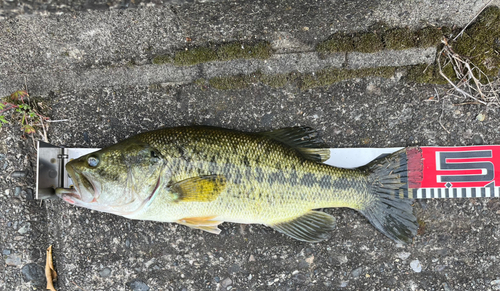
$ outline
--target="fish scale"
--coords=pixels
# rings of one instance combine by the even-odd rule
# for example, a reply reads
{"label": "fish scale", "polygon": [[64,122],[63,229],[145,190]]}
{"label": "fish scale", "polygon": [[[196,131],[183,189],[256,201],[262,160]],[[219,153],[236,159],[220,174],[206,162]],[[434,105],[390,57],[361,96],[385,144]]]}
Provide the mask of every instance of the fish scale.
{"label": "fish scale", "polygon": [[[247,133],[211,127],[181,127],[162,129],[137,135],[110,147],[68,163],[76,181],[82,181],[82,186],[77,186],[79,194],[71,192],[73,204],[116,214],[135,219],[175,222],[214,233],[220,232],[217,225],[223,222],[258,223],[270,226],[279,231],[298,239],[311,242],[325,239],[335,224],[335,219],[331,216],[313,209],[333,207],[348,207],[359,211],[365,215],[375,227],[396,241],[408,241],[416,231],[416,219],[408,206],[412,201],[398,198],[395,194],[405,185],[406,167],[404,151],[359,169],[340,169],[320,163],[325,158],[325,151],[320,148],[321,143],[314,131],[308,128],[293,128],[261,133]],[[119,191],[135,198],[125,204]],[[100,161],[94,168],[87,161],[91,157]],[[94,196],[91,203],[87,202],[89,194]],[[93,181],[91,190],[86,181]],[[59,190],[60,196],[64,198],[64,190]],[[120,177],[113,181],[108,177]]]}

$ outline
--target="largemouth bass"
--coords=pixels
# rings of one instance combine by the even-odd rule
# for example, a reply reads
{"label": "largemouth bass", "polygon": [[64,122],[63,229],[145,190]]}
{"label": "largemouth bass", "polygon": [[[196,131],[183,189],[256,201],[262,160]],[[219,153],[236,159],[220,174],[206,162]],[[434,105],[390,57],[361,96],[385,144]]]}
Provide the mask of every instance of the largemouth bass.
{"label": "largemouth bass", "polygon": [[313,129],[297,127],[259,133],[247,133],[210,127],[181,127],[177,128],[167,128],[140,134],[106,148],[71,161],[66,166],[67,172],[74,182],[74,188],[58,188],[55,193],[69,204],[123,216],[132,219],[174,222],[213,233],[219,234],[218,224],[229,222],[267,225],[280,232],[302,241],[317,242],[326,239],[335,225],[335,217],[314,209],[336,207],[347,207],[359,211],[380,231],[396,242],[410,242],[417,229],[417,222],[410,201],[399,194],[407,187],[407,161],[405,149],[358,169],[342,169],[320,163],[328,158],[329,153]]}

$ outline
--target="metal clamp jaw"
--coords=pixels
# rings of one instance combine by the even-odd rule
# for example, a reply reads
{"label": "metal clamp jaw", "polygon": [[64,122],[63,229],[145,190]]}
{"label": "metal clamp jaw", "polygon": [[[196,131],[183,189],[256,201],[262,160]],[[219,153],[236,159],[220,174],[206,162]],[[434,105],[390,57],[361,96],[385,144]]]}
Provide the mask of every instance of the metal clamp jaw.
{"label": "metal clamp jaw", "polygon": [[38,140],[37,159],[36,193],[35,199],[51,199],[56,197],[54,189],[58,187],[66,188],[71,187],[73,183],[67,174],[65,166],[67,162],[86,154],[99,150],[99,148],[67,148],[55,146]]}

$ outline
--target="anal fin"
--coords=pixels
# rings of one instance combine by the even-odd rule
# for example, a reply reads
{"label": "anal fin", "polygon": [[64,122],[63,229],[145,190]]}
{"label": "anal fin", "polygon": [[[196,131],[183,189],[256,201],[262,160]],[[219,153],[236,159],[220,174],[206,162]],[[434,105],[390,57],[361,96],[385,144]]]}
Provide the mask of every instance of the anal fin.
{"label": "anal fin", "polygon": [[335,228],[336,222],[335,218],[327,213],[311,210],[305,214],[296,218],[294,218],[289,221],[278,223],[279,224],[269,225],[276,230],[292,237],[298,240],[309,242],[318,242],[327,239],[329,236],[329,232]]}
{"label": "anal fin", "polygon": [[198,229],[211,233],[215,234],[219,234],[221,231],[218,227],[218,225],[222,223],[224,221],[214,220],[215,216],[207,216],[203,217],[191,217],[180,219],[176,222],[178,223],[189,227],[194,229]]}

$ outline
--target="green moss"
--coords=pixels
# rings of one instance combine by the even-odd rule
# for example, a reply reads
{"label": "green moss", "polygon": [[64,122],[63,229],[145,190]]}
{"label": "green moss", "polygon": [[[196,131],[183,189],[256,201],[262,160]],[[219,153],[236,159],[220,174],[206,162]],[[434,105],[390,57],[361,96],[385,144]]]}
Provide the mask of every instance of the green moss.
{"label": "green moss", "polygon": [[178,66],[188,66],[195,65],[200,63],[204,63],[217,60],[217,55],[216,51],[210,48],[206,47],[195,47],[197,48],[192,48],[184,51],[180,51],[175,54],[174,59],[174,64]]}
{"label": "green moss", "polygon": [[368,68],[352,70],[334,69],[324,69],[313,74],[304,74],[301,79],[300,89],[305,90],[317,87],[321,87],[331,85],[338,82],[345,80],[357,78],[362,78],[372,76],[378,77],[389,78],[393,76],[395,72],[396,67],[379,67],[377,68]]}
{"label": "green moss", "polygon": [[436,46],[440,43],[443,36],[443,34],[442,30],[436,27],[429,27],[431,26],[423,28],[416,32],[416,43],[417,47],[424,48],[435,46]]}
{"label": "green moss", "polygon": [[[439,72],[439,67],[436,62],[430,65],[426,64],[421,64],[410,66],[406,66],[406,80],[411,82],[422,83],[443,85],[448,83],[445,78],[443,78]],[[441,69],[444,75],[448,77],[452,82],[458,82],[453,66],[449,63],[442,65]]]}
{"label": "green moss", "polygon": [[220,90],[234,90],[246,88],[251,84],[255,84],[261,82],[272,87],[277,88],[283,87],[288,83],[298,80],[300,89],[305,90],[313,88],[327,86],[343,80],[373,76],[388,78],[392,77],[394,75],[396,68],[394,67],[381,67],[377,68],[370,68],[354,70],[332,69],[326,69],[319,71],[314,74],[307,74],[293,73],[287,74],[265,75],[257,73],[250,75],[243,75],[227,77],[216,77],[209,80],[210,86]]}
{"label": "green moss", "polygon": [[376,33],[370,32],[364,32],[366,33],[361,33],[355,36],[353,40],[354,40],[354,51],[357,51],[365,53],[372,53],[383,50],[384,48],[384,44],[381,35]]}
{"label": "green moss", "polygon": [[406,69],[407,71],[406,76],[406,80],[412,82],[418,83],[441,84],[446,84],[446,80],[439,74],[436,64],[430,64],[432,65],[424,64],[417,64],[419,65],[407,66]]}
{"label": "green moss", "polygon": [[450,44],[456,53],[462,56],[468,57],[472,63],[485,73],[488,77],[494,77],[498,75],[500,66],[500,7],[492,6],[484,10],[474,23],[470,27],[466,29],[462,36]]}
{"label": "green moss", "polygon": [[385,49],[400,50],[411,48],[416,46],[415,41],[415,35],[410,28],[396,28],[389,30],[384,34]]}
{"label": "green moss", "polygon": [[292,82],[296,79],[297,75],[292,73],[288,74],[284,74],[266,75],[261,75],[260,77],[260,81],[265,84],[271,87],[276,88],[280,88],[284,87],[287,83],[291,83]]}
{"label": "green moss", "polygon": [[233,43],[221,45],[217,51],[217,55],[219,60],[225,61],[230,60],[245,58],[247,57],[246,51],[243,44],[239,43],[240,42],[235,42]]}
{"label": "green moss", "polygon": [[333,35],[328,39],[318,44],[316,50],[321,53],[327,53],[348,52],[357,51],[365,53],[372,53],[386,49],[400,50],[415,47],[428,47],[438,45],[443,35],[443,30],[433,27],[425,27],[415,32],[408,28],[395,28],[388,30],[384,23],[379,23],[370,27],[370,31],[351,34],[343,33],[337,33]]}
{"label": "green moss", "polygon": [[173,58],[171,56],[167,55],[161,55],[154,57],[152,61],[153,64],[160,65],[168,63],[173,63]]}
{"label": "green moss", "polygon": [[251,47],[251,51],[250,49],[249,54],[253,56],[253,58],[260,59],[267,59],[271,57],[273,53],[273,51],[270,43],[266,42],[258,42],[258,43],[252,46]]}
{"label": "green moss", "polygon": [[206,90],[208,85],[206,79],[202,78],[198,78],[200,79],[196,79],[194,82],[197,86],[203,90]]}
{"label": "green moss", "polygon": [[442,35],[448,37],[453,34],[453,29],[449,27],[443,26],[445,27],[441,27],[440,29],[442,33]]}
{"label": "green moss", "polygon": [[270,43],[261,41],[263,42],[257,42],[253,44],[247,44],[240,42],[225,43],[217,47],[213,46],[207,47],[196,47],[176,52],[174,56],[162,55],[156,56],[152,61],[153,64],[157,64],[159,65],[167,63],[172,63],[178,66],[189,66],[214,61],[226,61],[238,59],[267,59],[272,55],[273,51]]}
{"label": "green moss", "polygon": [[202,86],[206,85],[206,79],[202,78],[198,78],[200,79],[197,79],[193,82],[196,84],[200,86]]}
{"label": "green moss", "polygon": [[317,45],[316,50],[321,53],[327,53],[348,52],[354,50],[354,42],[352,36],[344,33],[337,33],[332,35],[328,40],[321,42]]}
{"label": "green moss", "polygon": [[238,59],[249,59],[253,58],[258,59],[268,59],[272,54],[272,49],[270,43],[266,42],[259,42],[255,44],[246,44],[239,42],[234,42],[232,43],[224,44],[220,46],[217,50],[217,54],[218,60],[223,61]]}
{"label": "green moss", "polygon": [[430,67],[429,65],[425,64],[418,64],[420,65],[408,66],[407,69],[406,79],[409,81],[419,83],[433,83],[432,81],[434,77],[434,66]]}
{"label": "green moss", "polygon": [[260,82],[268,86],[275,88],[280,88],[284,87],[287,83],[291,83],[298,77],[296,73],[281,74],[269,75],[261,74],[260,72],[256,72],[250,75],[244,75],[225,77],[216,77],[209,80],[209,84],[213,87],[220,90],[229,90],[240,89],[245,88],[252,84],[256,84]]}
{"label": "green moss", "polygon": [[[442,64],[442,65],[441,69],[444,75],[448,77],[452,82],[457,82],[459,81],[455,72],[455,70],[450,62],[446,64]],[[439,68],[436,63],[435,67],[436,73],[436,75],[440,78],[442,78],[442,77],[439,73]],[[446,80],[445,81],[443,77],[443,81],[441,84],[444,84]]]}
{"label": "green moss", "polygon": [[250,84],[258,82],[258,78],[256,78],[252,75],[253,76],[245,75],[237,75],[239,76],[219,77],[215,77],[209,80],[209,84],[213,87],[220,90],[233,90],[242,89],[248,87]]}

